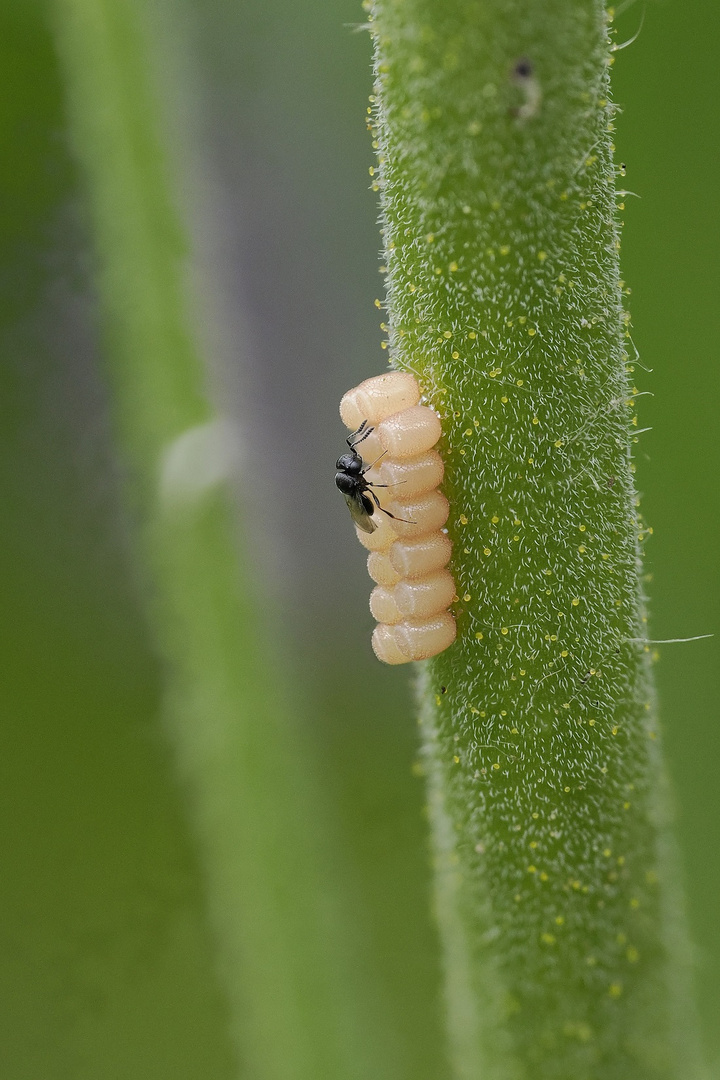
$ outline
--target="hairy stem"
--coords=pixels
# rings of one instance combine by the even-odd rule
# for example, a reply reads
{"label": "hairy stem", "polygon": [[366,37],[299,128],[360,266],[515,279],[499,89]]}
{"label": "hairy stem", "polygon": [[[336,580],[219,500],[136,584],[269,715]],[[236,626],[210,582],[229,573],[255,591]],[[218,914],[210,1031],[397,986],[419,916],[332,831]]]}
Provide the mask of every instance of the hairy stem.
{"label": "hairy stem", "polygon": [[357,1080],[398,1075],[384,1040],[391,1038],[383,1019],[380,990],[364,969],[357,912],[346,889],[345,860],[316,785],[291,687],[284,684],[286,665],[266,639],[261,620],[262,597],[252,565],[238,557],[237,537],[226,482],[237,474],[232,431],[208,400],[186,293],[186,239],[156,95],[142,3],[137,0],[55,0],[55,27],[67,85],[67,110],[76,153],[84,171],[99,268],[98,276],[119,445],[131,471],[130,489],[140,524],[149,619],[166,663],[166,722],[198,843],[232,1030],[246,1075],[254,1080]]}
{"label": "hairy stem", "polygon": [[603,7],[596,0],[367,0],[376,48],[376,76],[369,121],[380,158],[373,185],[382,193],[389,342],[394,363],[416,373],[443,418],[447,493],[451,501],[458,644],[427,665],[420,679],[422,731],[437,868],[437,910],[446,951],[448,1020],[457,1075],[468,1080],[666,1080],[699,1075],[667,824],[667,809],[650,675],[639,550],[646,532],[638,515],[631,451],[637,436],[633,351],[619,273],[619,234],[609,78],[613,42]]}

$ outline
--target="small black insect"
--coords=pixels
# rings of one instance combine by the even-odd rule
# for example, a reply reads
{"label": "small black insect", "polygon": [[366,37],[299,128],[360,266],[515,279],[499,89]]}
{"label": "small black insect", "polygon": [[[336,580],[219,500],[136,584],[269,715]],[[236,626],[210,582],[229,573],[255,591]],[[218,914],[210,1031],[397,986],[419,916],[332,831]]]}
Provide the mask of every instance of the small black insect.
{"label": "small black insect", "polygon": [[365,473],[376,463],[364,466],[363,460],[355,448],[374,431],[366,419],[346,440],[351,452],[343,455],[336,461],[336,470],[335,483],[344,496],[354,522],[363,532],[372,533],[378,528],[377,524],[371,519],[377,508],[392,519],[404,521],[381,507],[380,503],[372,487],[385,487],[389,485],[374,485],[365,479]]}

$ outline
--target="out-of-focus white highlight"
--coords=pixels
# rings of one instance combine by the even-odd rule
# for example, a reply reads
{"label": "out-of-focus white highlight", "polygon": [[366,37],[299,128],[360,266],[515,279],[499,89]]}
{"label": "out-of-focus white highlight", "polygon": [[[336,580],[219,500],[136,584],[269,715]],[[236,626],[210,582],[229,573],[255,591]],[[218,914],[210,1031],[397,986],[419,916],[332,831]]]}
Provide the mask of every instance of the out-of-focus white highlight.
{"label": "out-of-focus white highlight", "polygon": [[159,470],[159,495],[161,503],[167,507],[188,507],[200,501],[206,494],[238,473],[242,458],[241,446],[237,425],[224,417],[188,429],[167,444],[161,455]]}

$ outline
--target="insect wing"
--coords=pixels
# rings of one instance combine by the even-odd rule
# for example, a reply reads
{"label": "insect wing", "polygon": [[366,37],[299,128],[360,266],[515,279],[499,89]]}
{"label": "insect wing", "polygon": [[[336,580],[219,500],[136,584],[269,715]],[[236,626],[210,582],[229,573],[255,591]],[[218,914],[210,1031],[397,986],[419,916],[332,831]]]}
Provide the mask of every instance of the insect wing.
{"label": "insect wing", "polygon": [[373,533],[377,528],[377,524],[373,521],[364,504],[360,493],[349,494],[343,493],[352,518],[356,525],[363,531],[367,533]]}

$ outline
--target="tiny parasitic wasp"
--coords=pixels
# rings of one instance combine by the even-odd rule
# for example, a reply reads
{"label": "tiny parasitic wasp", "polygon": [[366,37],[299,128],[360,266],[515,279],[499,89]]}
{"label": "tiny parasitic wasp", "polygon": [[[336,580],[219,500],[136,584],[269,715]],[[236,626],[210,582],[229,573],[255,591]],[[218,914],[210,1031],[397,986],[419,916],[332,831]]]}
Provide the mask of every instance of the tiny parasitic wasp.
{"label": "tiny parasitic wasp", "polygon": [[389,485],[374,485],[365,478],[365,474],[375,463],[366,466],[356,448],[374,430],[365,419],[358,429],[345,439],[351,452],[341,456],[336,463],[335,483],[344,496],[354,522],[363,532],[372,533],[379,526],[371,519],[377,508],[393,520],[401,520],[381,506],[373,487],[385,487]]}

